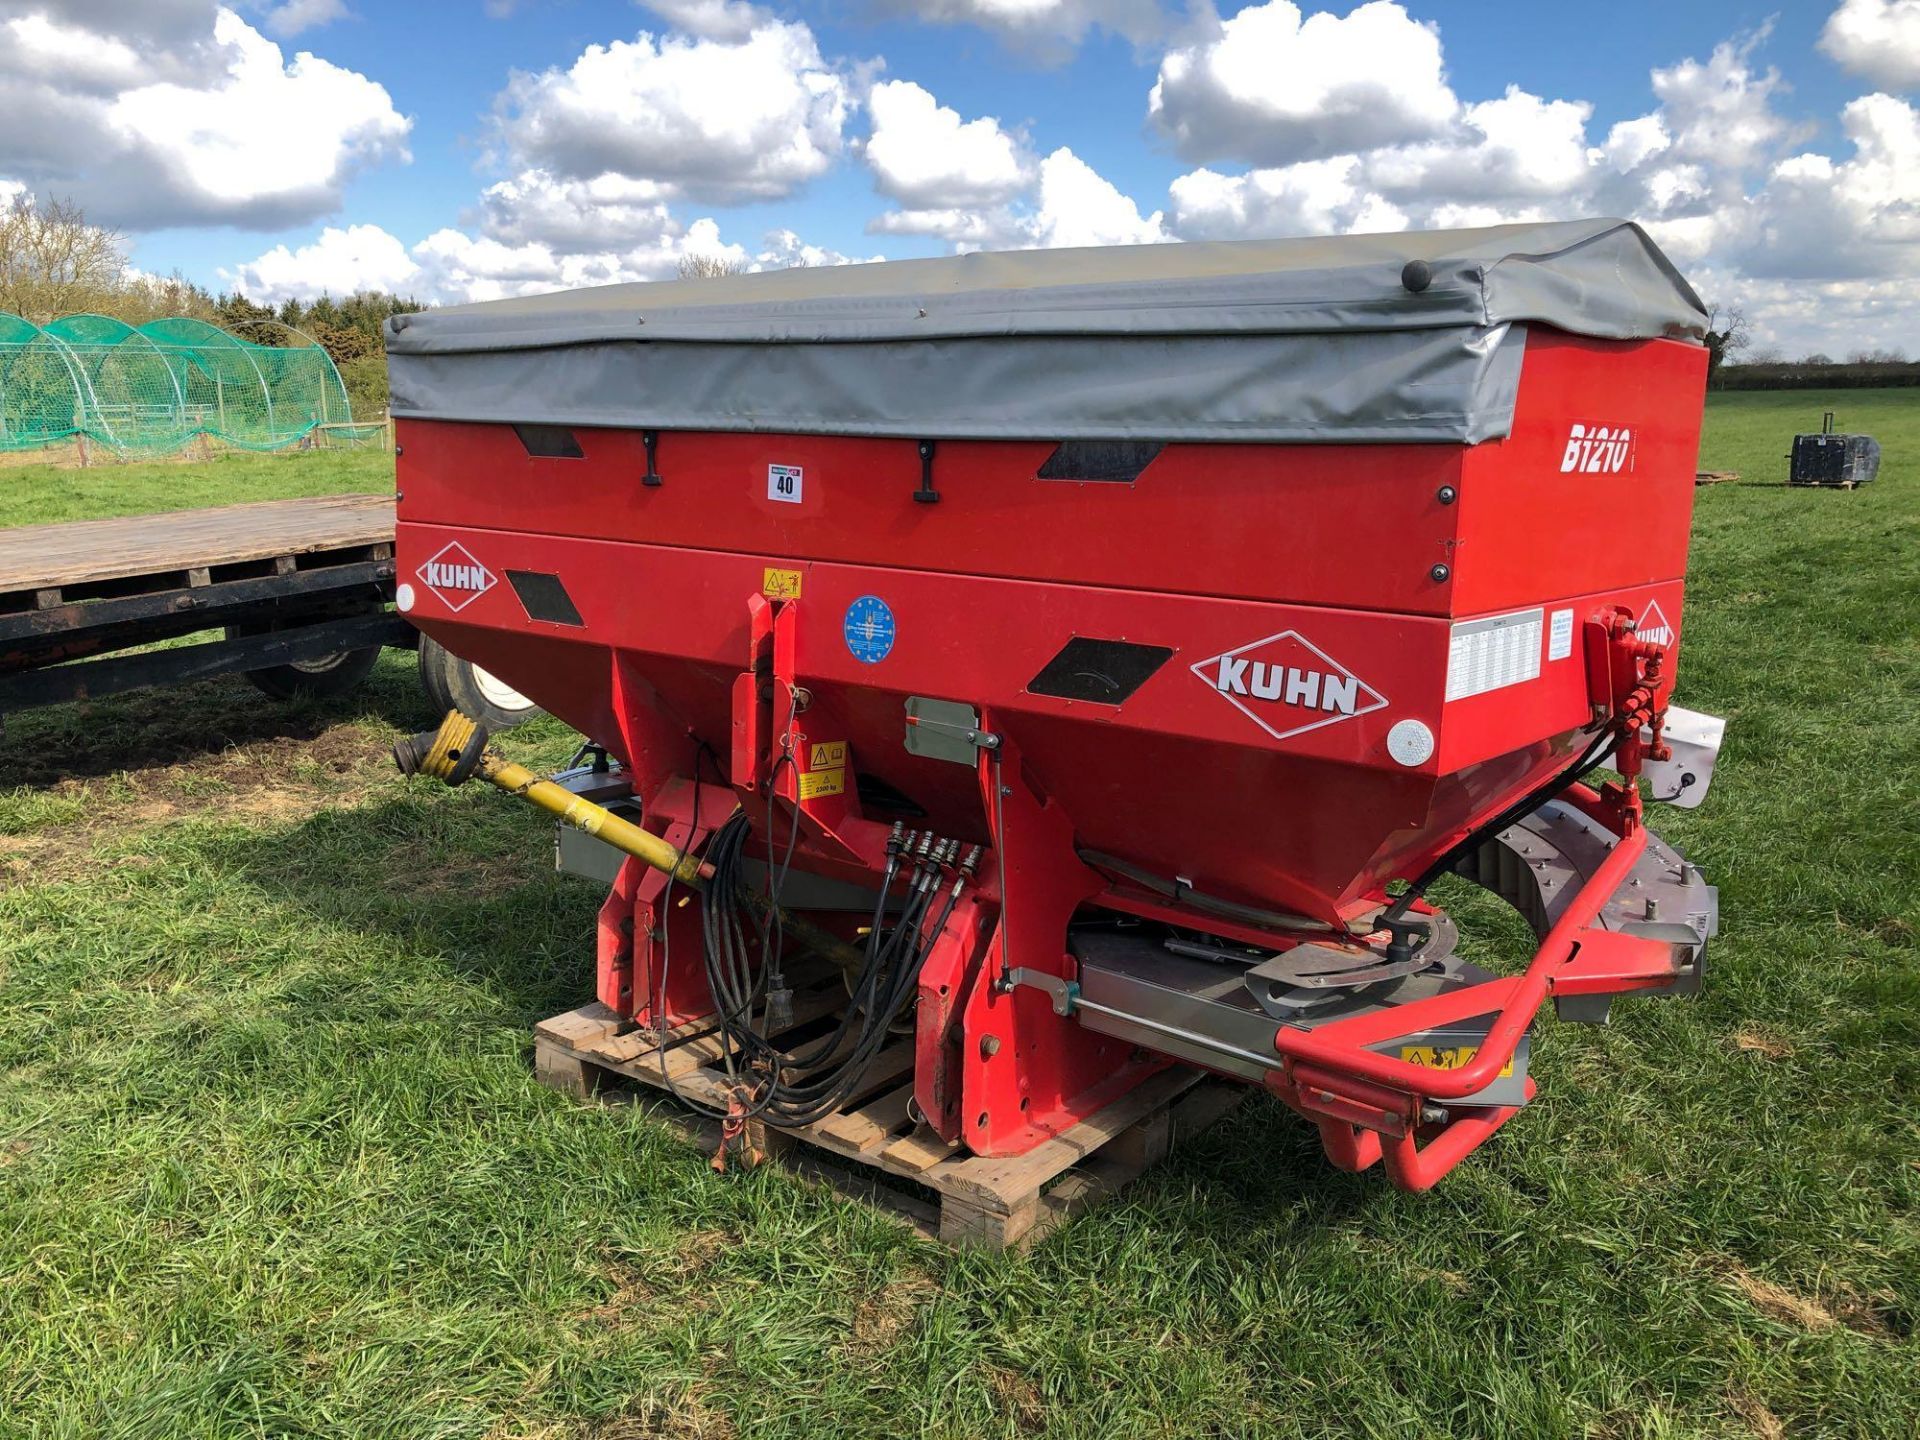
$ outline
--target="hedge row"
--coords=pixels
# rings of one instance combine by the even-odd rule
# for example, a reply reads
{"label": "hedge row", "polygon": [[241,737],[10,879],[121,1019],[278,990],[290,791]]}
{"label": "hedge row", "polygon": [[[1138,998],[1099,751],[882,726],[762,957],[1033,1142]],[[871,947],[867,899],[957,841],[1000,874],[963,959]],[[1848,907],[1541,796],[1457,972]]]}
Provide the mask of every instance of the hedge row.
{"label": "hedge row", "polygon": [[1743,390],[1909,387],[1920,386],[1920,362],[1864,362],[1844,363],[1773,362],[1722,365],[1712,383],[1716,389]]}

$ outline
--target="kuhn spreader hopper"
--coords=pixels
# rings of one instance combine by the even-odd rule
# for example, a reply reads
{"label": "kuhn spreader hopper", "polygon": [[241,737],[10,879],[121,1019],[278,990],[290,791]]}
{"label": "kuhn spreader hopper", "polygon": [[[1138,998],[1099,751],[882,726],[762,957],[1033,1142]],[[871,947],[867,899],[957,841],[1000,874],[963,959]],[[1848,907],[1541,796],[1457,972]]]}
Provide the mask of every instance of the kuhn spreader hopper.
{"label": "kuhn spreader hopper", "polygon": [[[1602,1020],[1615,994],[1693,989],[1715,921],[1714,890],[1641,823],[1642,770],[1697,799],[1710,753],[1678,766],[1662,733],[1676,662],[1706,356],[1699,299],[1635,225],[1597,221],[1438,233],[1002,254],[596,289],[397,317],[389,342],[400,455],[400,602],[421,629],[608,746],[629,778],[643,829],[601,829],[629,852],[599,924],[598,998],[645,1030],[711,1017],[734,1047],[737,1113],[800,1125],[854,1096],[877,1049],[914,1036],[916,1112],[943,1137],[985,1155],[1018,1155],[1178,1060],[1258,1082],[1319,1127],[1332,1162],[1425,1188],[1528,1101],[1528,1027],[1548,998],[1567,1019]],[[1542,937],[1524,973],[1498,977],[1456,956],[1454,924],[1422,897],[1443,873],[1460,872],[1514,903]],[[849,999],[803,1054],[773,1047],[804,950],[844,968]],[[522,794],[539,788],[458,720],[401,747],[403,764],[457,780],[477,771]],[[539,789],[591,828],[604,812]],[[1583,781],[1602,760],[1627,781]]]}

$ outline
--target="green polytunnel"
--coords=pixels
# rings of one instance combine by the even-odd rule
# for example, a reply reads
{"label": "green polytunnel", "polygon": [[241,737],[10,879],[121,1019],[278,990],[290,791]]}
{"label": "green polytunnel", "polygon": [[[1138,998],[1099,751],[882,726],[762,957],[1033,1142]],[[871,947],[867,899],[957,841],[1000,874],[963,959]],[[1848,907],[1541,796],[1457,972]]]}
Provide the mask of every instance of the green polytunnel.
{"label": "green polytunnel", "polygon": [[277,344],[257,344],[205,321],[177,316],[136,325],[96,313],[65,316],[40,327],[20,317],[0,314],[0,450],[20,450],[85,440],[123,454],[159,454],[181,449],[202,437],[244,449],[272,450],[319,442],[357,444],[383,434],[379,427],[354,424],[344,385],[331,357],[315,340],[285,326],[273,326]]}
{"label": "green polytunnel", "polygon": [[199,431],[244,448],[277,449],[305,438],[319,427],[352,421],[345,388],[331,358],[317,342],[287,327],[278,327],[289,339],[285,345],[258,345],[204,321],[178,317],[148,322],[138,330],[166,356]]}
{"label": "green polytunnel", "polygon": [[162,451],[177,448],[192,431],[177,382],[158,345],[122,320],[95,314],[77,314],[60,318],[43,327],[44,333],[64,345],[80,379],[92,420],[85,428],[94,439],[117,450]]}
{"label": "green polytunnel", "polygon": [[82,375],[64,344],[20,316],[0,313],[0,449],[29,448],[70,439],[84,431],[88,411]]}

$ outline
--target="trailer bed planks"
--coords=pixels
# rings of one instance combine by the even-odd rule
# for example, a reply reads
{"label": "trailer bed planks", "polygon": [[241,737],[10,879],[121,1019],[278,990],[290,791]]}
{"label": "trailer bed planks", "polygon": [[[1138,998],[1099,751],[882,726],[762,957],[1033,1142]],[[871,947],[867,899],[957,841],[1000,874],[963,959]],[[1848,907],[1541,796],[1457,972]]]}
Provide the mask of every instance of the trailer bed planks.
{"label": "trailer bed planks", "polygon": [[[273,695],[294,683],[324,694],[334,657],[416,643],[405,618],[386,609],[394,590],[394,503],[390,496],[355,493],[0,529],[0,713],[231,674],[247,674]],[[223,632],[224,639],[140,652],[137,647],[207,631]],[[332,684],[347,687],[359,677],[341,669]]]}
{"label": "trailer bed planks", "polygon": [[0,595],[55,593],[39,602],[42,609],[61,602],[67,591],[114,583],[117,593],[128,593],[124,583],[150,576],[160,579],[277,559],[307,555],[391,545],[394,537],[394,501],[387,495],[338,495],[252,503],[135,516],[0,529]]}

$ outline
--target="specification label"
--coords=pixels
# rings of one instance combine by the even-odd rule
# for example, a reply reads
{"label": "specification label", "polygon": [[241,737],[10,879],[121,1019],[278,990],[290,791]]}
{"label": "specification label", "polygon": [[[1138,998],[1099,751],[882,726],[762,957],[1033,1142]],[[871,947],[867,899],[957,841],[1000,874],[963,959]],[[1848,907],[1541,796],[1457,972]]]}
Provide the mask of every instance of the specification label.
{"label": "specification label", "polygon": [[1542,608],[1461,622],[1452,626],[1445,698],[1450,702],[1532,680],[1540,675],[1544,614]]}

